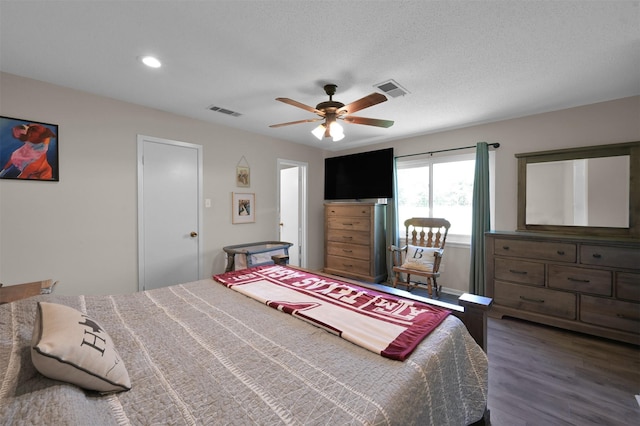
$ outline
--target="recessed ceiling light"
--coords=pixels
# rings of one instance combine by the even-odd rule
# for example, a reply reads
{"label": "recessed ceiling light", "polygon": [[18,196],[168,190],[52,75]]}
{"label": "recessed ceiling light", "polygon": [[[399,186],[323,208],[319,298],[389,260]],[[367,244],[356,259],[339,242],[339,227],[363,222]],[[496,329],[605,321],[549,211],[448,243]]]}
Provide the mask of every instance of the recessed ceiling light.
{"label": "recessed ceiling light", "polygon": [[138,58],[141,59],[139,60],[147,66],[153,68],[158,68],[162,65],[160,61],[156,58],[152,56],[142,56]]}

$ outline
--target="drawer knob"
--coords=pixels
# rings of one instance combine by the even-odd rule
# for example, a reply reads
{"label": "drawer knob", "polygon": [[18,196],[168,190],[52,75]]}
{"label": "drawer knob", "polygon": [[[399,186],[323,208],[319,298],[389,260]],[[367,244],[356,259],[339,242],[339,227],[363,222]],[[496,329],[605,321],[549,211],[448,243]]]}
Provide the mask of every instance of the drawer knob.
{"label": "drawer knob", "polygon": [[565,253],[564,251],[560,250],[558,250],[557,253],[559,255],[564,255]]}
{"label": "drawer knob", "polygon": [[509,250],[509,246],[503,246],[503,248],[502,246],[503,250]]}
{"label": "drawer knob", "polygon": [[526,275],[527,273],[527,271],[522,271],[510,269],[509,272],[516,274]]}
{"label": "drawer knob", "polygon": [[592,257],[598,259],[602,258],[602,255],[598,253],[593,253]]}
{"label": "drawer knob", "polygon": [[343,236],[343,239],[349,239],[350,240],[354,238],[350,236],[349,236]]}
{"label": "drawer knob", "polygon": [[344,249],[343,248],[343,252],[350,253],[354,252],[352,250]]}
{"label": "drawer knob", "polygon": [[536,299],[530,298],[523,296],[519,296],[521,300],[522,300],[535,303],[544,303],[544,299]]}

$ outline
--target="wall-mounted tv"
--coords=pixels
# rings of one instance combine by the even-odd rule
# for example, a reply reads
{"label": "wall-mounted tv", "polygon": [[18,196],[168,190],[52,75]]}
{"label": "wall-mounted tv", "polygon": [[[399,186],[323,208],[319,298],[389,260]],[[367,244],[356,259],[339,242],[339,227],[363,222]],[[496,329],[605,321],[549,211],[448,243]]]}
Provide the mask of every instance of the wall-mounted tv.
{"label": "wall-mounted tv", "polygon": [[351,200],[385,198],[393,198],[394,194],[393,172],[394,162],[393,148],[379,150],[329,158],[325,158],[325,175],[324,200]]}

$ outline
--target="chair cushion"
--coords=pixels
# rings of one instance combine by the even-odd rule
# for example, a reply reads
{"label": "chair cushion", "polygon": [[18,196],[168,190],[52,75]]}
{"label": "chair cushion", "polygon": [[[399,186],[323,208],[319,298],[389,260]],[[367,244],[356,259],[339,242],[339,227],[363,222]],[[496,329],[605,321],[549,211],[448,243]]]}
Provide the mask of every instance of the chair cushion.
{"label": "chair cushion", "polygon": [[433,272],[435,257],[435,253],[440,251],[440,248],[430,247],[425,247],[410,245],[408,245],[407,252],[404,263],[402,264],[402,268],[428,272]]}
{"label": "chair cushion", "polygon": [[130,378],[124,364],[118,354],[110,337],[98,323],[80,312],[68,306],[45,302],[38,302],[38,306],[32,340],[31,356],[33,364],[40,373],[50,378],[74,384],[82,388],[102,392],[110,392],[127,390],[131,388]]}

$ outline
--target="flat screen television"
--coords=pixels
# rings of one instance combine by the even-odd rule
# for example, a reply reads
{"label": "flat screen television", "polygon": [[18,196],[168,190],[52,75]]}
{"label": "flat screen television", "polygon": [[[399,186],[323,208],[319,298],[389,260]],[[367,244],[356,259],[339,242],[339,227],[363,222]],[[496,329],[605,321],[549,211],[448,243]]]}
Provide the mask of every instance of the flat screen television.
{"label": "flat screen television", "polygon": [[325,175],[324,200],[351,200],[385,198],[393,198],[394,194],[393,172],[394,162],[393,148],[379,150],[329,158],[325,158]]}

